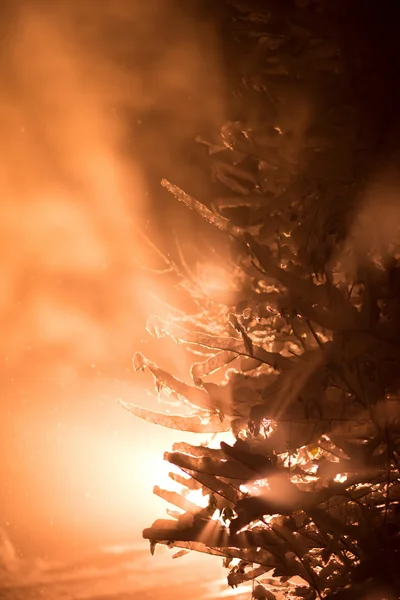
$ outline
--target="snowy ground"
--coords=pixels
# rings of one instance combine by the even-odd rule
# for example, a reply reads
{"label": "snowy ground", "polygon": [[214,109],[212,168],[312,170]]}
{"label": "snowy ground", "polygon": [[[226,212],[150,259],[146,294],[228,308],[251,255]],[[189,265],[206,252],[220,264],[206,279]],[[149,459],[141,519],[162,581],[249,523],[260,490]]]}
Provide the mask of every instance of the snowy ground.
{"label": "snowy ground", "polygon": [[47,564],[38,562],[29,564],[20,563],[9,566],[6,571],[0,572],[0,600],[140,600],[174,600],[178,598],[184,600],[209,600],[234,595],[239,598],[250,597],[249,591],[243,588],[240,595],[229,589],[226,582],[227,571],[222,569],[220,560],[206,556],[190,555],[172,561],[172,553],[163,547],[152,557],[147,547],[108,548],[76,562],[65,565]]}

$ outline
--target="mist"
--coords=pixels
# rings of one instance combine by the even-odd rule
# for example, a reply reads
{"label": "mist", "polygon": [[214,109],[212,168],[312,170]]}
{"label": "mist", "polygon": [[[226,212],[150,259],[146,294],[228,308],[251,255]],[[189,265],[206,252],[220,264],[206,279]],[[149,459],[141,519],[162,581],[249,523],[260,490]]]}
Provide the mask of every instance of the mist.
{"label": "mist", "polygon": [[[155,310],[162,313],[163,286],[148,276],[142,266],[157,261],[146,238],[168,250],[173,232],[190,238],[192,219],[160,190],[160,177],[178,178],[177,184],[203,185],[199,167],[193,166],[188,145],[193,137],[221,122],[224,109],[222,76],[215,32],[200,3],[154,0],[144,3],[139,0],[69,0],[57,2],[11,2],[2,4],[0,120],[2,211],[1,226],[0,304],[2,331],[0,343],[1,407],[0,515],[2,523],[20,554],[63,554],[95,544],[138,539],[145,521],[161,507],[152,496],[149,472],[156,474],[164,450],[173,436],[136,422],[115,403],[116,398],[148,404],[142,378],[135,378],[131,365],[133,351],[150,345],[145,329],[146,318]],[[152,358],[163,361],[168,353],[163,344],[163,353],[154,345]],[[185,358],[175,354],[172,361],[184,367]]]}

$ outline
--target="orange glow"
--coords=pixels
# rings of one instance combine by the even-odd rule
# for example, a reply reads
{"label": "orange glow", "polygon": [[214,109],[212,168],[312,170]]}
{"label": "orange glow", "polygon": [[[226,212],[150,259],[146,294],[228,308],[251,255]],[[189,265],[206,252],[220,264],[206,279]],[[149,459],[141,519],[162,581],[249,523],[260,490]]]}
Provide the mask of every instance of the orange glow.
{"label": "orange glow", "polygon": [[203,495],[201,488],[200,490],[193,490],[189,492],[186,496],[186,499],[195,504],[201,508],[205,508],[208,506],[209,500],[209,495]]}
{"label": "orange glow", "polygon": [[[166,509],[163,501],[152,494],[152,485],[170,486],[162,453],[177,440],[177,434],[135,420],[115,402],[116,397],[150,406],[154,401],[143,392],[153,383],[146,374],[134,374],[130,363],[133,351],[143,349],[166,369],[188,372],[189,359],[179,347],[146,338],[145,322],[152,312],[164,317],[169,309],[164,298],[164,283],[151,278],[143,267],[158,262],[157,254],[145,243],[145,236],[168,249],[175,242],[155,236],[168,231],[167,221],[174,216],[153,193],[162,177],[178,172],[187,180],[197,176],[182,160],[182,146],[204,126],[221,121],[220,80],[218,69],[211,73],[209,57],[216,66],[211,28],[182,11],[180,3],[150,3],[103,0],[94,11],[90,2],[27,3],[14,0],[1,50],[3,70],[0,97],[0,143],[3,149],[0,170],[2,197],[0,228],[0,312],[2,335],[0,342],[0,374],[2,381],[0,413],[0,520],[20,554],[79,554],[86,545],[135,542],[144,527]],[[206,35],[206,50],[199,53],[197,41]],[[183,221],[181,235],[189,238]],[[172,34],[168,23],[176,24]]]}
{"label": "orange glow", "polygon": [[[205,264],[200,264],[197,266],[198,284],[200,288],[206,295],[221,301],[230,303],[229,302],[235,290],[235,280],[236,274],[222,267],[215,263],[209,263]],[[224,262],[224,259],[221,255],[219,262]]]}
{"label": "orange glow", "polygon": [[212,292],[227,290],[231,289],[232,283],[232,279],[229,273],[225,270],[215,265],[204,265],[198,268],[199,272],[199,278],[201,283],[205,290]]}

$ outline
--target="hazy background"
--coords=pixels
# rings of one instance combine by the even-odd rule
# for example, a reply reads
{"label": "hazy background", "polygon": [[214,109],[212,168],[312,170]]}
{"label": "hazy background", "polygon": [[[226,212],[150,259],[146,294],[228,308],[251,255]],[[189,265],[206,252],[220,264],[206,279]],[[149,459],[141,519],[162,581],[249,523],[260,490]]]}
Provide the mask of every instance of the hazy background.
{"label": "hazy background", "polygon": [[[142,266],[163,267],[142,234],[154,241],[166,252],[173,252],[175,232],[190,254],[197,239],[202,253],[212,231],[201,231],[199,220],[160,188],[160,178],[166,177],[190,191],[205,197],[209,184],[209,170],[202,149],[193,143],[194,136],[219,128],[227,114],[226,49],[215,21],[215,8],[219,0],[11,0],[0,2],[0,322],[0,522],[22,556],[73,557],[99,544],[139,541],[141,530],[164,512],[164,503],[151,494],[152,485],[166,477],[160,470],[162,455],[177,435],[136,421],[115,403],[116,397],[153,407],[156,401],[145,392],[152,380],[132,372],[131,357],[137,349],[180,376],[187,374],[188,360],[180,348],[150,339],[145,332],[145,320],[150,313],[168,314],[165,302],[177,301],[164,279],[149,276]],[[350,56],[354,53],[354,70],[360,110],[374,137],[387,137],[397,151],[399,81],[396,66],[398,36],[387,34],[388,23],[394,30],[397,22],[386,6],[375,15],[375,4],[360,16],[361,0],[344,26]],[[387,237],[398,224],[398,163],[389,163],[381,143],[370,161],[371,183],[363,197],[365,221],[360,223],[359,239],[368,239],[372,228]],[[210,255],[196,253],[196,259],[210,265]],[[245,57],[231,58],[231,70]]]}
{"label": "hazy background", "polygon": [[207,184],[189,141],[198,133],[205,132],[221,122],[224,113],[223,82],[214,26],[203,2],[192,0],[109,0],[11,1],[1,3],[0,87],[1,203],[0,236],[0,403],[0,521],[21,555],[71,556],[95,545],[139,540],[141,529],[164,511],[164,504],[150,493],[158,476],[163,452],[177,435],[138,422],[115,403],[116,398],[149,405],[154,401],[143,391],[148,381],[132,372],[131,356],[139,348],[164,365],[185,371],[187,359],[164,344],[148,341],[144,323],[150,312],[165,313],[162,284],[150,278],[138,265],[160,266],[142,236],[143,232],[167,251],[174,228],[184,242],[193,235],[192,217],[159,187],[163,175],[178,183],[206,190]]}

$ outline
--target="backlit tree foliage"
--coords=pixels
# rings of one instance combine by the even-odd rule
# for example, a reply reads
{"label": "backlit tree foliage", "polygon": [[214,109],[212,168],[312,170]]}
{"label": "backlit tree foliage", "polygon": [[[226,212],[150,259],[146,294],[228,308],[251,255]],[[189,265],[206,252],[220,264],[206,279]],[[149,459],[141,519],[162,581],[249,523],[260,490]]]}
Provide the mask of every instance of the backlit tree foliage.
{"label": "backlit tree foliage", "polygon": [[[153,551],[157,543],[177,548],[179,553],[193,550],[223,557],[230,587],[253,581],[253,598],[325,598],[341,600],[361,598],[396,598],[400,596],[400,415],[399,392],[400,362],[400,250],[397,224],[383,232],[363,205],[375,137],[360,106],[351,66],[358,48],[345,46],[342,15],[327,2],[234,2],[233,39],[251,55],[250,61],[239,54],[235,96],[241,107],[235,119],[224,124],[215,139],[198,139],[209,148],[211,168],[216,187],[227,192],[201,202],[165,179],[161,184],[180,201],[231,239],[231,264],[219,265],[225,274],[224,286],[208,286],[181,261],[168,261],[182,294],[189,294],[198,310],[192,314],[172,316],[166,321],[150,316],[148,330],[159,338],[168,336],[192,352],[191,384],[184,383],[141,354],[134,355],[134,369],[150,369],[160,393],[172,401],[175,414],[152,412],[124,403],[137,417],[180,431],[207,434],[211,443],[196,446],[178,442],[164,458],[182,471],[170,474],[182,491],[154,490],[176,509],[144,531]],[[205,508],[196,504],[194,491],[200,489],[209,502]],[[223,432],[234,434],[230,443],[220,440]],[[254,97],[263,109],[254,115]]]}

